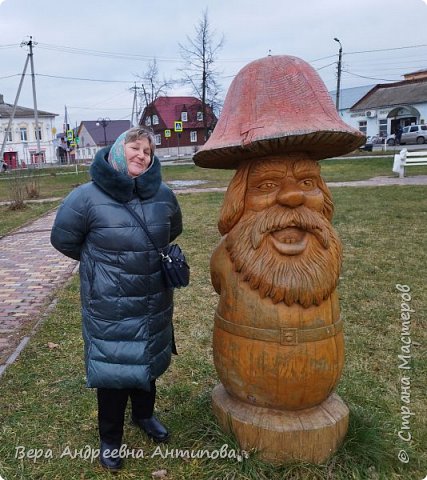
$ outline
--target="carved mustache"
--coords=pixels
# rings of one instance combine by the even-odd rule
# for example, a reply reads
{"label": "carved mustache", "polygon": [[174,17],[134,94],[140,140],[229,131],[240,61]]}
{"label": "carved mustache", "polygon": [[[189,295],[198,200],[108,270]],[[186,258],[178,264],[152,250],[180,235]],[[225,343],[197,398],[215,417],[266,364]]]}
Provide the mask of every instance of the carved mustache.
{"label": "carved mustache", "polygon": [[298,207],[294,209],[288,209],[278,206],[273,206],[267,210],[256,214],[255,221],[251,216],[250,221],[253,225],[251,232],[251,241],[253,249],[258,249],[266,235],[287,228],[294,227],[313,234],[320,243],[325,249],[329,248],[330,241],[329,222],[323,215],[308,208],[303,206]]}

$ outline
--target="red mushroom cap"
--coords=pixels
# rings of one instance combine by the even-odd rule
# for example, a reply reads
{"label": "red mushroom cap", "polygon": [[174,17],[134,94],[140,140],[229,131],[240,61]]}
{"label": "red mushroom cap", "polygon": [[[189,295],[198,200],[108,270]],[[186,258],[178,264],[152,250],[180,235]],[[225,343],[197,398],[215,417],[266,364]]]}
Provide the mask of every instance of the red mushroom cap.
{"label": "red mushroom cap", "polygon": [[226,97],[221,115],[212,134],[206,143],[194,156],[194,161],[198,166],[211,168],[230,169],[235,168],[243,160],[284,153],[305,152],[312,158],[319,159],[342,155],[352,151],[365,142],[365,136],[342,121],[322,80],[313,68],[306,62],[296,57],[288,56],[269,56],[252,62],[241,69],[232,82]]}

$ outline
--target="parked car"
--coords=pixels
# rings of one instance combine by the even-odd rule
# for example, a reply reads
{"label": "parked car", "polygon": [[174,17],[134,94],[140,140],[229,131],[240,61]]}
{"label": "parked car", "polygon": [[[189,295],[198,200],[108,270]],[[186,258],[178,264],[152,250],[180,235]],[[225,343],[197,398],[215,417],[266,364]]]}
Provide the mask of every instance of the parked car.
{"label": "parked car", "polygon": [[385,143],[386,138],[378,135],[373,135],[375,136],[370,136],[366,137],[366,140],[365,144],[360,147],[359,146],[359,150],[368,151],[372,151],[375,145],[380,145]]}
{"label": "parked car", "polygon": [[359,147],[359,150],[366,151],[372,151],[373,149],[373,144],[372,137],[368,137],[370,136],[366,137],[366,141],[365,144]]}
{"label": "parked car", "polygon": [[[427,140],[427,125],[413,125],[407,126],[403,128],[402,134],[400,142],[401,145],[410,144],[424,144]],[[395,135],[393,134],[387,137],[386,143],[391,146],[395,145]]]}
{"label": "parked car", "polygon": [[390,134],[392,135],[388,135],[386,140],[386,144],[389,146],[394,146],[395,144],[395,134]]}

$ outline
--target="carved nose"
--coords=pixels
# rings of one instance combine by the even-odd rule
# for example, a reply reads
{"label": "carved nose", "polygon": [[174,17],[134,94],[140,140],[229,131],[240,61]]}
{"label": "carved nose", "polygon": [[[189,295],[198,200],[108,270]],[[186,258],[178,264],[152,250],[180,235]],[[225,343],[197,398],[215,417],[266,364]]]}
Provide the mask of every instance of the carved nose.
{"label": "carved nose", "polygon": [[299,206],[304,203],[304,193],[299,190],[286,188],[281,190],[278,194],[277,199],[279,204],[289,207],[294,208]]}

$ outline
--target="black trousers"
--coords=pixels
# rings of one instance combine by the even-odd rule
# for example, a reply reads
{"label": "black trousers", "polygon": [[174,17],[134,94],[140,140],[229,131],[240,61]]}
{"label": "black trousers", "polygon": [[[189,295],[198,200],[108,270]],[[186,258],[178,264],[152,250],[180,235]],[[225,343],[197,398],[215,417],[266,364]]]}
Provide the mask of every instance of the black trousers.
{"label": "black trousers", "polygon": [[121,389],[97,388],[98,412],[98,423],[100,440],[112,444],[121,444],[123,432],[125,414],[128,398],[131,397],[132,412],[132,416],[137,419],[148,418],[153,415],[156,392],[155,379],[151,383],[151,392],[140,389]]}

